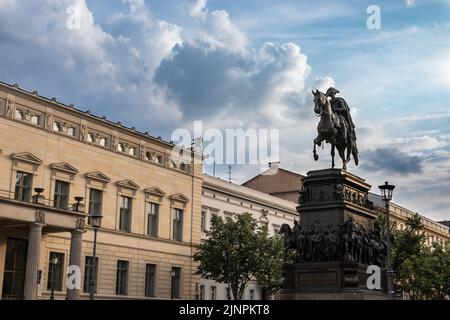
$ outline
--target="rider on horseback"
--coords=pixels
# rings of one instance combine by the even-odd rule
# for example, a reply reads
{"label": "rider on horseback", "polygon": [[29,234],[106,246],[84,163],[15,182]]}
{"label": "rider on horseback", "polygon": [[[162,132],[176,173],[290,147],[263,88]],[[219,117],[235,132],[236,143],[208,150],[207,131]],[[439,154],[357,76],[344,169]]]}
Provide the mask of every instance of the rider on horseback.
{"label": "rider on horseback", "polygon": [[341,130],[345,143],[349,138],[353,148],[353,152],[355,163],[358,164],[357,149],[356,140],[355,125],[352,119],[349,107],[345,100],[341,97],[336,97],[336,94],[341,92],[331,86],[326,92],[326,96],[331,98],[330,102],[332,110],[338,115],[339,120],[337,126]]}
{"label": "rider on horseback", "polygon": [[354,131],[355,126],[352,120],[349,107],[344,99],[340,97],[336,97],[336,94],[340,92],[340,91],[332,87],[331,87],[326,91],[326,96],[331,98],[330,102],[332,110],[337,114],[339,118],[339,122],[336,127],[343,129],[342,130],[343,135],[346,142],[348,136],[356,138]]}

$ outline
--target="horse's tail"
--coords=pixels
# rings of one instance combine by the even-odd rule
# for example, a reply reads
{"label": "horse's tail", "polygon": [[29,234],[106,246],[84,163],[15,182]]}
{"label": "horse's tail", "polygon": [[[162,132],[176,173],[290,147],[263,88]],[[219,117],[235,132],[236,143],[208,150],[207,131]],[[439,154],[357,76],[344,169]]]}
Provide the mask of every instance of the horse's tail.
{"label": "horse's tail", "polygon": [[355,164],[358,166],[359,161],[358,154],[358,149],[356,145],[356,143],[355,143],[352,148],[352,153],[354,160]]}

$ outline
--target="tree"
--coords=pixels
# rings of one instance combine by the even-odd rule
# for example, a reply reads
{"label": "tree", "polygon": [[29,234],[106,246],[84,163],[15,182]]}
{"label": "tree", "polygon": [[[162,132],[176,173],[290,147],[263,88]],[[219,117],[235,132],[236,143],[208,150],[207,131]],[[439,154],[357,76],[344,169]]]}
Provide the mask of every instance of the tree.
{"label": "tree", "polygon": [[442,300],[450,295],[450,242],[444,243],[438,242],[434,242],[432,246],[425,245],[425,236],[420,216],[416,213],[414,216],[407,219],[405,230],[394,230],[393,233],[392,263],[394,271],[396,272],[395,281],[398,287],[404,292],[409,294],[411,299],[415,300],[422,299],[435,299]]}
{"label": "tree", "polygon": [[281,270],[283,263],[283,256],[282,243],[279,237],[268,237],[267,225],[259,224],[248,212],[231,218],[223,219],[217,216],[212,216],[212,230],[208,232],[208,238],[204,243],[200,244],[194,256],[194,261],[200,262],[196,273],[206,279],[211,279],[219,283],[227,284],[235,300],[241,300],[245,289],[249,281],[253,278],[272,292],[277,289],[277,283],[281,278]]}

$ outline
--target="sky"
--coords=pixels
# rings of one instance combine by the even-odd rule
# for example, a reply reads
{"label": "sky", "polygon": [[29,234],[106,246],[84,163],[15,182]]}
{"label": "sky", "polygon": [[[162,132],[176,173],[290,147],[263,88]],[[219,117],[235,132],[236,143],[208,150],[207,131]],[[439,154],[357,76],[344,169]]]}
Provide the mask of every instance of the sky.
{"label": "sky", "polygon": [[[329,146],[318,150],[320,158],[316,163],[312,157],[312,141],[316,137],[318,118],[314,116],[311,90],[336,87],[349,104],[356,127],[360,160],[359,167],[351,163],[348,169],[372,184],[372,192],[379,193],[377,186],[387,180],[396,186],[394,197],[396,203],[436,220],[450,219],[450,0],[349,0],[345,1],[269,0],[111,0],[107,1],[93,0],[0,0],[0,81],[18,84],[26,90],[37,90],[40,94],[93,113],[169,140],[174,130],[181,127],[192,130],[194,121],[203,121],[203,129],[234,129],[279,130],[279,159],[281,167],[301,173],[330,167]],[[268,168],[263,158],[259,164],[231,166],[233,182],[241,183]],[[228,166],[217,165],[216,176],[226,179]],[[204,172],[212,174],[212,165],[205,165]],[[380,22],[375,29],[367,20]]]}

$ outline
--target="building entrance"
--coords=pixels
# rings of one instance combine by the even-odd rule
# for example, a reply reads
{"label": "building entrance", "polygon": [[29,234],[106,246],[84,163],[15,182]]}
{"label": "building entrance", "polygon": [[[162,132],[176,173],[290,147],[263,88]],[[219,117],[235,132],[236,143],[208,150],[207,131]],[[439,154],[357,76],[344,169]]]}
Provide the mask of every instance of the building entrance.
{"label": "building entrance", "polygon": [[23,295],[25,275],[27,255],[27,249],[28,241],[23,239],[8,238],[7,241],[5,265],[4,271],[2,295],[2,300],[12,300],[23,299]]}

